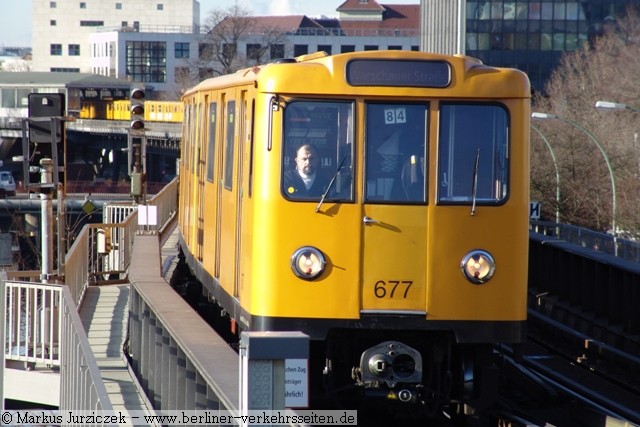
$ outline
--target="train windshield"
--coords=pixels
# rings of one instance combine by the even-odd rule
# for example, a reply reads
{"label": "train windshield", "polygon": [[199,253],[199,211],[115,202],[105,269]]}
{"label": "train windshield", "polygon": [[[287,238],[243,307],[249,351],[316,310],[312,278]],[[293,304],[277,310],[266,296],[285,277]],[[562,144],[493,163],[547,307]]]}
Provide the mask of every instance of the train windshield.
{"label": "train windshield", "polygon": [[427,174],[425,170],[427,117],[428,104],[386,103],[369,103],[366,107],[366,202],[374,203],[422,204],[426,202],[426,178]]}
{"label": "train windshield", "polygon": [[504,201],[508,194],[508,159],[509,155],[508,144],[508,113],[503,106],[492,104],[451,104],[441,104],[440,113],[440,129],[438,153],[438,201],[442,204],[458,204],[483,205],[498,204]]}
{"label": "train windshield", "polygon": [[353,102],[305,101],[289,102],[284,111],[284,137],[282,191],[286,198],[293,200],[353,201],[352,161],[353,157]]}

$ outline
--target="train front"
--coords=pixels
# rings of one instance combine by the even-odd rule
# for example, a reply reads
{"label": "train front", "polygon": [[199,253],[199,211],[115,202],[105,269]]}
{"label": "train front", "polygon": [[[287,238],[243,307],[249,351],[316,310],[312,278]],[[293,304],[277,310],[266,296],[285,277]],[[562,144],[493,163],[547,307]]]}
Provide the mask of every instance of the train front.
{"label": "train front", "polygon": [[251,292],[243,294],[243,305],[249,311],[253,330],[302,330],[312,337],[311,372],[322,378],[313,381],[314,393],[379,398],[434,410],[455,401],[482,408],[497,376],[494,343],[517,343],[523,341],[526,315],[529,185],[529,84],[519,71],[490,68],[468,58],[392,52],[361,53],[267,67],[261,73],[258,90],[265,90],[257,108],[268,111],[263,154],[255,166],[256,181],[253,232]]}

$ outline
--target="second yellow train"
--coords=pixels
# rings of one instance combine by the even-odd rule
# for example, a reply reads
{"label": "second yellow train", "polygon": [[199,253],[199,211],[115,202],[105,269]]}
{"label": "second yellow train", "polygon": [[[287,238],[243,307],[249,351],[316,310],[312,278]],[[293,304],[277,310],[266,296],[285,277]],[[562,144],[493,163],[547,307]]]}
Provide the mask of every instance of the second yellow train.
{"label": "second yellow train", "polygon": [[[79,118],[84,119],[111,120],[119,120],[126,121],[130,120],[131,114],[130,110],[131,104],[129,99],[124,100],[112,100],[96,102],[86,102],[82,104],[79,113]],[[183,103],[180,101],[170,101],[148,100],[145,103],[145,121],[154,122],[182,123],[183,118]]]}

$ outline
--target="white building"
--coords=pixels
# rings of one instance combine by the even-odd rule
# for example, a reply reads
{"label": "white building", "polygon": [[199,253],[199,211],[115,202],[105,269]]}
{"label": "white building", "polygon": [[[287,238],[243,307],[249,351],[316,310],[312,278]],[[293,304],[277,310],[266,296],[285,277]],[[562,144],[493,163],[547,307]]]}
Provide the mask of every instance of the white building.
{"label": "white building", "polygon": [[160,33],[173,33],[177,31],[196,33],[199,31],[200,14],[200,3],[195,0],[117,0],[113,1],[97,0],[32,0],[32,35],[33,71],[92,72],[90,59],[93,55],[90,39],[91,34],[111,28],[115,30],[135,32],[143,28]]}
{"label": "white building", "polygon": [[[54,1],[34,0],[33,69],[47,71],[87,72],[145,83],[160,97],[175,99],[184,87],[185,80],[199,80],[221,72],[211,64],[201,60],[203,36],[199,30],[199,3],[194,0],[118,0],[114,3],[101,0],[60,0]],[[419,25],[420,5],[384,5],[372,0],[346,0],[337,8],[339,19],[313,18],[302,15],[251,17],[250,29],[236,44],[239,59],[247,64],[255,63],[254,54],[261,44],[268,43],[267,55],[260,58],[260,62],[278,58],[297,56],[318,51],[325,51],[330,54],[366,50],[419,50],[420,36]],[[277,42],[265,41],[265,29],[278,32],[282,35]]]}

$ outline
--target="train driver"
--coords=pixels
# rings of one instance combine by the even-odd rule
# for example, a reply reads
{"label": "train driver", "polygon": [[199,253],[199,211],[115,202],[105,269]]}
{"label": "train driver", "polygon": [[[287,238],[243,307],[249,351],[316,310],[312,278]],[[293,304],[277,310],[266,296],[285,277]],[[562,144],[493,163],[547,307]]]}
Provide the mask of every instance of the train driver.
{"label": "train driver", "polygon": [[290,197],[296,197],[305,198],[322,196],[329,182],[329,176],[319,168],[320,159],[317,151],[313,145],[307,144],[303,144],[297,149],[295,159],[295,169],[286,171],[284,175],[284,191]]}

